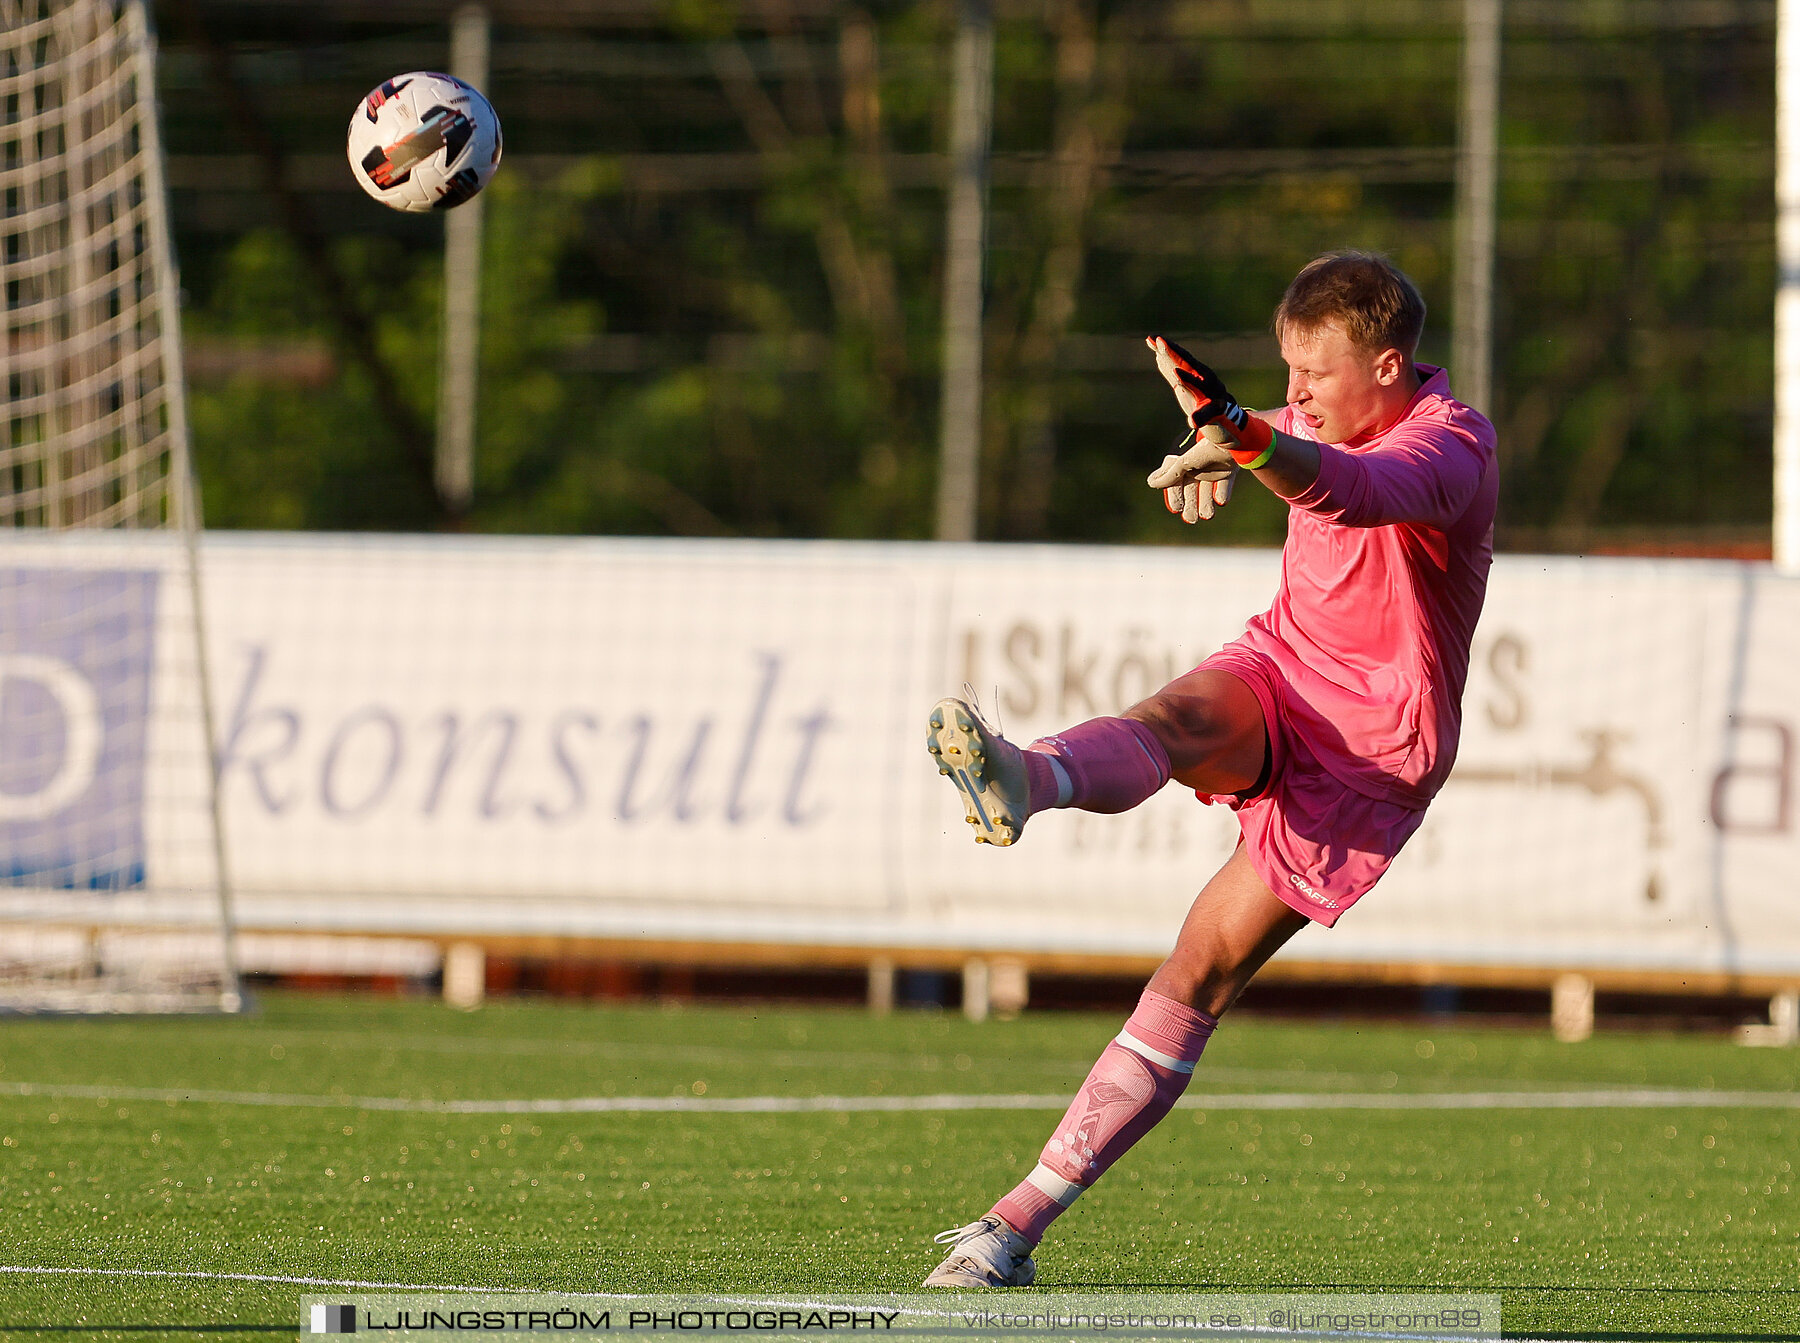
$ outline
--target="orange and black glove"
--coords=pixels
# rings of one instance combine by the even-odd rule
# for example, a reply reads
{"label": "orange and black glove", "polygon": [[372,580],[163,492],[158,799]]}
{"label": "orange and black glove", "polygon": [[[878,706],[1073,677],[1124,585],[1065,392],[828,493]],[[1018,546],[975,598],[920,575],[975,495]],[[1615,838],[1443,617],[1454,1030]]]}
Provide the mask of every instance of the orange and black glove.
{"label": "orange and black glove", "polygon": [[1191,426],[1200,431],[1210,423],[1221,422],[1235,440],[1242,442],[1252,416],[1230,393],[1217,373],[1196,359],[1180,346],[1160,336],[1149,336],[1146,341],[1155,354],[1158,369],[1172,388]]}

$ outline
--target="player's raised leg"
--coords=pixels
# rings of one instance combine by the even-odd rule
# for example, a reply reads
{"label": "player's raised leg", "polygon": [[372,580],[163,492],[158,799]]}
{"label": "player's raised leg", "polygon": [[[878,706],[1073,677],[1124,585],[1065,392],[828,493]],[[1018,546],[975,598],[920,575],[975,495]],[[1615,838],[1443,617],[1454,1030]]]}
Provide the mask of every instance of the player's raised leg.
{"label": "player's raised leg", "polygon": [[977,1221],[939,1238],[954,1242],[944,1261],[924,1280],[927,1287],[1027,1286],[1036,1276],[1031,1253],[1052,1222],[1166,1114],[1186,1088],[1196,1064],[1221,1015],[1270,956],[1308,921],[1269,891],[1241,846],[1205,887],[1190,910],[1172,954],[1156,972],[1123,1030],[1104,1050],[1028,1176]]}
{"label": "player's raised leg", "polygon": [[1015,843],[1029,815],[1051,808],[1072,808],[1108,814],[1126,811],[1144,802],[1172,778],[1201,792],[1223,794],[1251,789],[1261,775],[1268,755],[1263,715],[1256,697],[1240,679],[1222,670],[1201,669],[1185,674],[1120,716],[1093,719],[1019,748],[989,726],[975,707],[961,699],[943,699],[931,710],[927,749],[961,794],[977,842],[1005,846]]}

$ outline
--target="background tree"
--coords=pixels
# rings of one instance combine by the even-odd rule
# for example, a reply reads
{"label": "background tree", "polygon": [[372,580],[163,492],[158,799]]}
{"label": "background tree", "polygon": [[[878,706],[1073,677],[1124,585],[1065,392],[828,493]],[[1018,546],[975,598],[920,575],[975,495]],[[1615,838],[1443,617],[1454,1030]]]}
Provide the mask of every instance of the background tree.
{"label": "background tree", "polygon": [[[507,163],[490,190],[475,507],[462,525],[489,530],[924,538],[932,531],[952,6],[947,0],[575,0],[559,6],[495,0],[492,95],[507,124]],[[1190,342],[1253,404],[1278,405],[1284,382],[1267,316],[1292,271],[1318,251],[1351,244],[1389,251],[1420,283],[1433,311],[1423,358],[1448,353],[1461,0],[1373,8],[1129,0],[1023,0],[998,6],[981,534],[994,539],[1278,543],[1285,510],[1249,489],[1207,530],[1171,529],[1141,477],[1181,430],[1141,348],[1149,330]],[[1773,7],[1677,1],[1638,6],[1514,3],[1505,28],[1495,403],[1506,468],[1500,542],[1517,548],[1766,550],[1770,509]],[[448,2],[413,0],[379,10],[328,0],[298,11],[220,0],[169,0],[161,71],[194,348],[196,427],[213,525],[411,529],[449,525],[418,465],[417,438],[433,422],[440,224],[385,212],[357,194],[340,154],[347,109],[382,77],[446,60]]]}

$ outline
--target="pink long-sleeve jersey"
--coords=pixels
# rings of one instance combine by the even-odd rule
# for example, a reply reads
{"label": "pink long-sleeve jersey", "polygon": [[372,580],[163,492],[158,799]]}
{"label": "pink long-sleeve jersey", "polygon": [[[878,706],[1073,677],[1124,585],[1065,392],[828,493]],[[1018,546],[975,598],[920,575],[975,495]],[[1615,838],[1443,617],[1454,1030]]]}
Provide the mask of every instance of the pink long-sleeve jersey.
{"label": "pink long-sleeve jersey", "polygon": [[[1443,783],[1454,763],[1473,632],[1482,607],[1490,567],[1497,486],[1494,428],[1483,416],[1452,398],[1445,370],[1419,364],[1422,386],[1399,421],[1378,435],[1320,447],[1321,468],[1314,483],[1291,499],[1280,586],[1271,609],[1251,620],[1238,644],[1266,655],[1282,672],[1287,727],[1303,736],[1326,769],[1348,787],[1371,798],[1423,809]],[[1271,417],[1274,428],[1297,437],[1314,437],[1290,406]]]}

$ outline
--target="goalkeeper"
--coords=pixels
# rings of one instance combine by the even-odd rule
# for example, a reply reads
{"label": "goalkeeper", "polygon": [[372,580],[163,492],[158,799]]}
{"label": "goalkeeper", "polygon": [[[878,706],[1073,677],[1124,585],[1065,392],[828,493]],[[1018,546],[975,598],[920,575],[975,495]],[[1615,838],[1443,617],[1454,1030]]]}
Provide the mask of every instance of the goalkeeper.
{"label": "goalkeeper", "polygon": [[1233,642],[1119,717],[1098,718],[1019,748],[992,731],[969,703],[945,699],[931,712],[930,750],[962,794],[978,841],[1011,845],[1034,813],[1059,806],[1116,814],[1141,804],[1171,779],[1237,814],[1242,842],[1196,898],[1167,960],[1156,970],[1125,1028],[1104,1051],[1028,1177],[975,1222],[937,1237],[950,1251],[924,1284],[949,1287],[1028,1285],[1036,1275],[1031,1253],[1052,1222],[1175,1104],[1219,1018],[1269,957],[1310,920],[1329,927],[1375,884],[1419,824],[1454,762],[1470,647],[1490,568],[1497,489],[1494,428],[1451,394],[1446,371],[1413,361],[1426,310],[1415,285],[1382,256],[1349,250],[1317,257],[1290,283],[1273,320],[1288,371],[1287,406],[1268,414],[1246,411],[1214,372],[1159,336],[1148,341],[1196,435],[1194,448],[1168,458],[1148,481],[1188,523],[1214,514],[1242,469],[1289,503],[1288,532],[1275,602]]}

